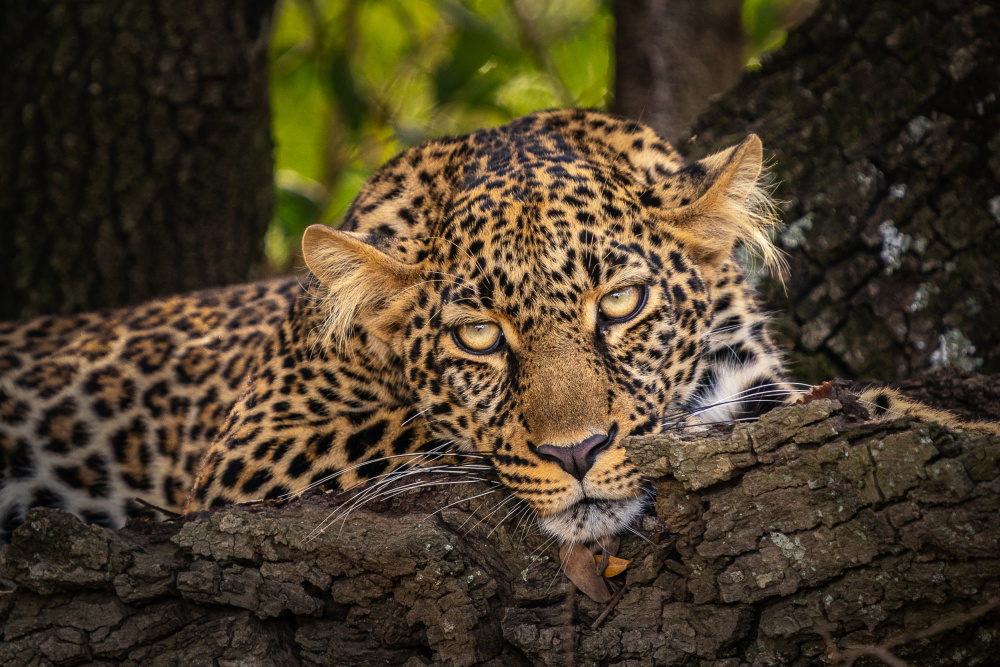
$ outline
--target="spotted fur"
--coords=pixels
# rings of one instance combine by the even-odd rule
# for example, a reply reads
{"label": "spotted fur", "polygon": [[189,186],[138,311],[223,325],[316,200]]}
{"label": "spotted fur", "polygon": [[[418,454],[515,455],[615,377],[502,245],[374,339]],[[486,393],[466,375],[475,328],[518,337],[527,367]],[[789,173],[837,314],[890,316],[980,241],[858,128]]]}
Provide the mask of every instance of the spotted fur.
{"label": "spotted fur", "polygon": [[[313,226],[304,237],[303,252],[312,275],[304,288],[290,280],[204,292],[129,309],[68,318],[49,318],[0,328],[0,511],[9,530],[31,505],[56,505],[112,527],[141,509],[134,497],[171,509],[195,509],[294,494],[313,484],[344,489],[430,459],[429,451],[461,452],[488,463],[501,482],[536,512],[544,529],[563,540],[585,541],[616,533],[629,524],[647,502],[644,483],[621,445],[627,435],[657,432],[676,424],[752,419],[795,396],[733,249],[750,245],[769,267],[779,262],[768,236],[774,218],[760,184],[761,146],[757,137],[689,166],[647,127],[598,113],[557,110],[528,116],[503,127],[430,142],[397,156],[370,179],[351,207],[340,230]],[[499,325],[503,337],[485,354],[464,349],[456,333],[463,325]],[[641,305],[628,318],[608,319],[599,308],[604,296],[631,287],[641,292]]]}
{"label": "spotted fur", "polygon": [[218,434],[246,378],[256,365],[260,345],[284,318],[301,291],[297,282],[285,280],[202,292],[150,302],[138,307],[64,317],[51,315],[24,323],[0,323],[0,543],[21,520],[30,506],[51,506],[66,509],[89,521],[117,528],[128,516],[150,512],[134,499],[140,498],[163,508],[182,509],[205,452]]}

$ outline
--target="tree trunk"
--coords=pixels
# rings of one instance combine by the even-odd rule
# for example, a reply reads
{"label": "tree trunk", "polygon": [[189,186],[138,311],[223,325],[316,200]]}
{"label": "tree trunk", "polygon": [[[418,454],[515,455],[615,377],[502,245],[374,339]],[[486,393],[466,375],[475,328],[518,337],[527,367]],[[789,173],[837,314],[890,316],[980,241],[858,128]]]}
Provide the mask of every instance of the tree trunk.
{"label": "tree trunk", "polygon": [[193,665],[487,665],[817,665],[851,645],[889,652],[918,665],[987,665],[1000,650],[1000,595],[999,438],[974,438],[933,425],[856,421],[863,410],[835,388],[829,397],[767,414],[759,422],[705,437],[653,436],[631,440],[630,455],[657,487],[656,516],[643,519],[642,534],[653,543],[627,538],[620,555],[630,559],[626,591],[603,622],[597,620],[605,607],[574,591],[558,568],[557,549],[517,519],[512,505],[479,484],[442,486],[357,508],[342,519],[330,497],[318,496],[282,507],[233,508],[164,524],[137,522],[116,534],[55,510],[34,509],[2,554],[2,573],[20,588],[0,598],[0,663],[11,666],[44,664]]}
{"label": "tree trunk", "polygon": [[847,0],[824,3],[762,70],[748,77],[700,118],[693,128],[699,151],[711,152],[757,132],[773,156],[772,169],[787,226],[779,240],[789,255],[791,271],[784,287],[774,280],[764,281],[767,306],[775,310],[800,380],[820,381],[839,375],[854,378],[902,379],[929,367],[952,363],[993,373],[1000,371],[1000,95],[1000,13],[995,3],[936,0]]}
{"label": "tree trunk", "polygon": [[263,257],[263,236],[271,216],[273,183],[266,68],[267,31],[273,1],[197,0],[11,0],[0,9],[0,85],[0,287],[0,318],[9,319],[134,303],[159,295],[248,280]]}
{"label": "tree trunk", "polygon": [[615,84],[613,112],[640,120],[656,130],[661,136],[672,141],[682,134],[706,107],[711,96],[723,92],[738,80],[743,66],[741,14],[742,3],[736,0],[615,0]]}

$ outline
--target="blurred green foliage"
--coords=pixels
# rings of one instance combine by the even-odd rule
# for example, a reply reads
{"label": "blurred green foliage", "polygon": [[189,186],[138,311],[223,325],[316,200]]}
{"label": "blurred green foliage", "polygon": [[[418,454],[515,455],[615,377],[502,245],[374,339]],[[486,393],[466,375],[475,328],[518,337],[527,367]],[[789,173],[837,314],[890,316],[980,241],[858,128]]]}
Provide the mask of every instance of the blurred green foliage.
{"label": "blurred green foliage", "polygon": [[[366,178],[389,157],[428,138],[500,124],[528,112],[553,107],[607,107],[612,89],[613,8],[611,0],[279,0],[270,47],[271,98],[276,156],[277,201],[274,221],[267,234],[266,247],[271,273],[286,272],[294,261],[303,229],[316,221],[336,225]],[[780,44],[787,8],[804,0],[744,0],[744,21],[751,58]]]}
{"label": "blurred green foliage", "polygon": [[788,29],[804,20],[816,6],[818,0],[743,0],[742,19],[745,41],[745,52],[748,68],[755,69],[760,67],[760,58],[765,54],[776,50],[784,44]]}

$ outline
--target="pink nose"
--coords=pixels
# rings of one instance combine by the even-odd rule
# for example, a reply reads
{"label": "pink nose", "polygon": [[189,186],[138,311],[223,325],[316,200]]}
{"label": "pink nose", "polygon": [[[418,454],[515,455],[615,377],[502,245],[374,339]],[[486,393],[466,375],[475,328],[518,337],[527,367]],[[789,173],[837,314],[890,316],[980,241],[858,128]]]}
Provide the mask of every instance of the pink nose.
{"label": "pink nose", "polygon": [[609,447],[614,438],[613,434],[598,434],[589,437],[577,444],[567,447],[547,444],[538,447],[538,452],[541,457],[556,462],[564,470],[578,480],[582,481],[601,453]]}

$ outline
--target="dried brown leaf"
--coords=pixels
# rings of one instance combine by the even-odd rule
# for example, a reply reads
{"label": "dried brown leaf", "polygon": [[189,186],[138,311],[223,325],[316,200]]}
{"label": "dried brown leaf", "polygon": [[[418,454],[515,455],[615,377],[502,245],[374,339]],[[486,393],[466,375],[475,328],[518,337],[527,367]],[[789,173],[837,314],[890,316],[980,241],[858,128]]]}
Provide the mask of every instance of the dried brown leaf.
{"label": "dried brown leaf", "polygon": [[579,590],[595,601],[601,603],[608,603],[613,597],[604,582],[604,578],[598,573],[597,563],[589,548],[582,544],[574,543],[564,543],[560,549],[560,558],[564,572]]}
{"label": "dried brown leaf", "polygon": [[[631,561],[613,556],[609,556],[609,560],[603,574],[604,578],[611,578],[623,573]],[[595,553],[594,558],[596,564],[599,570],[602,560],[602,555]]]}

